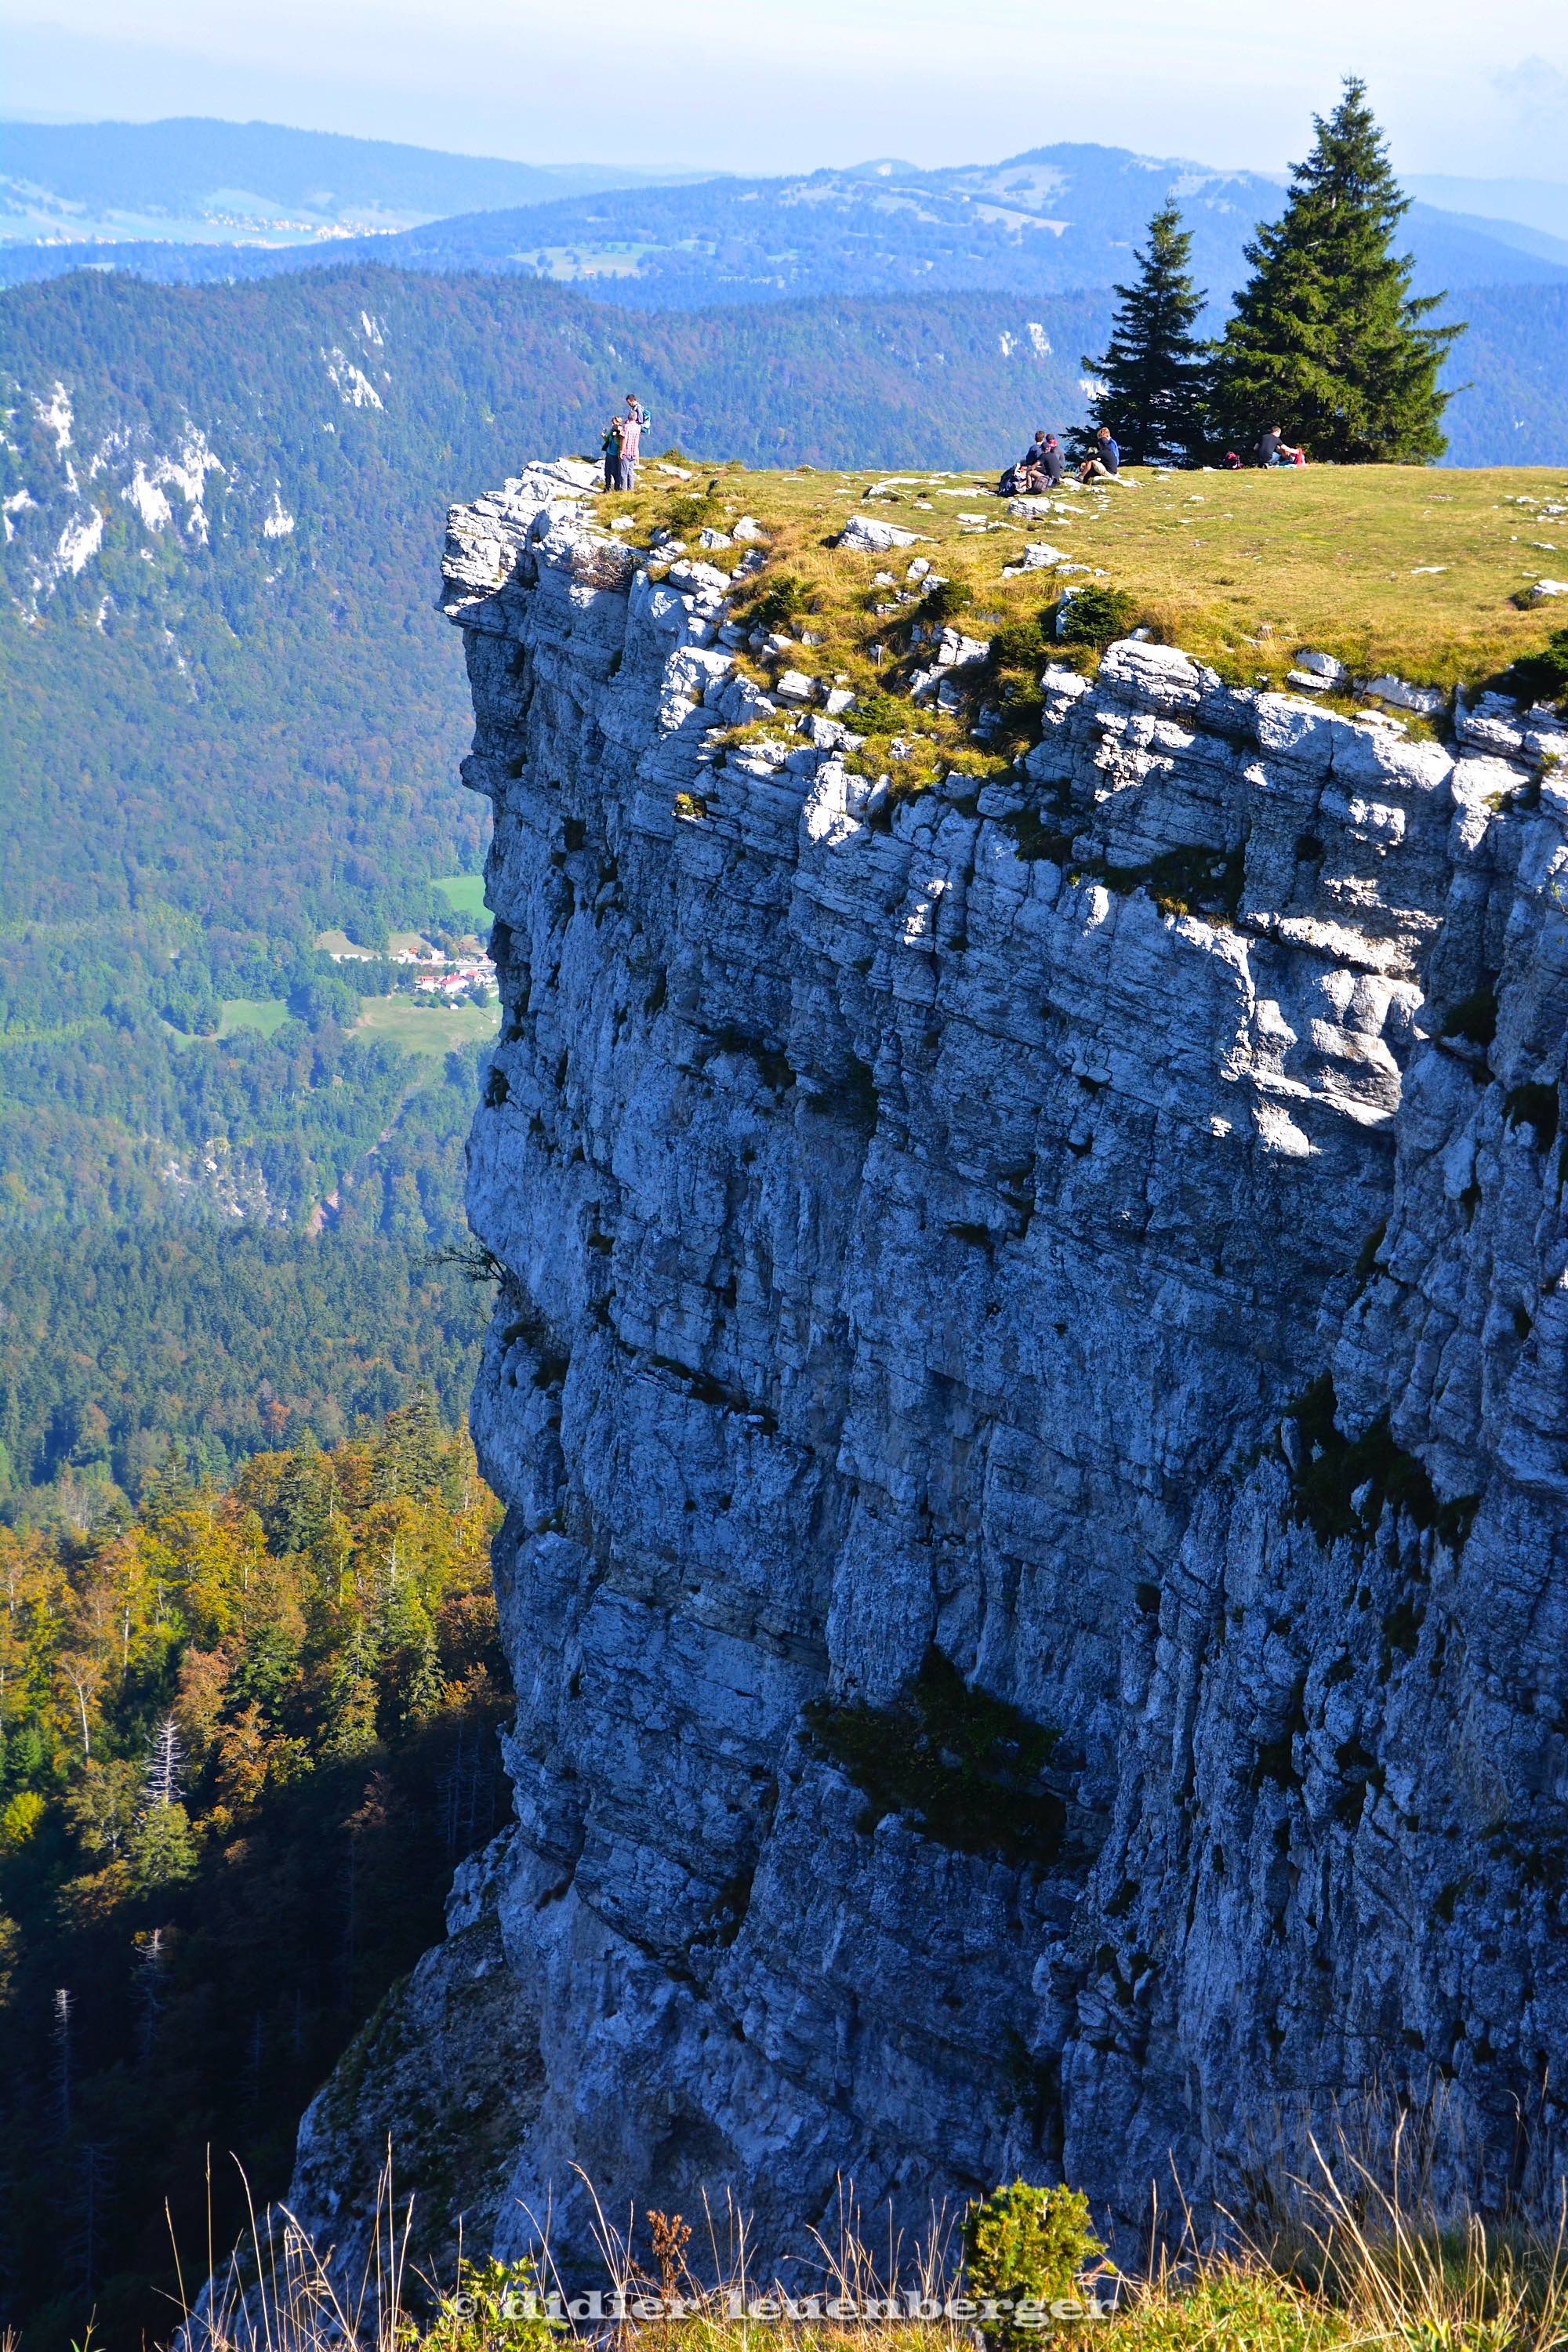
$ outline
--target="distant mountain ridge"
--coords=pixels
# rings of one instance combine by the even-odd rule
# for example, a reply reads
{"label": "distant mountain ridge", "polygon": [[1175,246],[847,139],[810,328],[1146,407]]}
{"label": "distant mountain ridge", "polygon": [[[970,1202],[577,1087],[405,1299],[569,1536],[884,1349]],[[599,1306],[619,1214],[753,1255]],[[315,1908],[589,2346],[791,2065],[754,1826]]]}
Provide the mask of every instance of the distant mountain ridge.
{"label": "distant mountain ridge", "polygon": [[1403,175],[1406,191],[1418,201],[1500,226],[1526,226],[1568,240],[1568,183],[1554,183],[1533,179],[1474,179],[1464,176],[1418,173]]}
{"label": "distant mountain ridge", "polygon": [[[529,273],[589,286],[600,297],[632,308],[680,308],[817,296],[995,291],[1037,296],[1107,287],[1126,277],[1151,213],[1168,194],[1178,199],[1193,238],[1195,276],[1219,307],[1246,274],[1245,244],[1283,204],[1282,183],[1258,173],[1219,172],[1187,159],[1145,157],[1122,149],[1067,142],[1026,151],[999,163],[929,170],[890,159],[788,177],[710,179],[612,187],[447,210],[398,234],[287,248],[145,242],[66,248],[0,244],[0,282],[31,281],[83,262],[109,262],[159,279],[188,282],[269,274],[327,260],[360,259],[422,270]],[[1527,283],[1568,283],[1568,242],[1533,226],[1454,215],[1417,202],[1405,226],[1419,291]]]}
{"label": "distant mountain ridge", "polygon": [[37,124],[0,121],[0,238],[158,238],[247,243],[255,236],[309,237],[363,229],[400,229],[437,216],[573,197],[638,181],[638,171],[590,163],[542,166],[274,125],[193,117],[146,123]]}

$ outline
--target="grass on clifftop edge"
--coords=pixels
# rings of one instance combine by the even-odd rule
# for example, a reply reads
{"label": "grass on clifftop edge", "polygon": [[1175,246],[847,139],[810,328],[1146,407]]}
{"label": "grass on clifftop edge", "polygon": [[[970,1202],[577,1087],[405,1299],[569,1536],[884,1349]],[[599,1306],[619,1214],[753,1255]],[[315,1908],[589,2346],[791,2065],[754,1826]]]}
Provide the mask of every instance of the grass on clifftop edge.
{"label": "grass on clifftop edge", "polygon": [[[994,493],[995,474],[959,472],[879,477],[870,471],[766,472],[681,458],[685,480],[646,462],[635,494],[601,496],[595,519],[633,522],[621,535],[643,546],[659,525],[675,525],[692,556],[732,571],[743,549],[702,550],[699,532],[752,514],[766,534],[764,584],[787,575],[799,582],[806,604],[786,633],[806,628],[824,641],[800,666],[866,690],[894,660],[889,639],[915,612],[875,613],[905,587],[910,560],[923,555],[971,596],[956,625],[979,636],[1032,617],[1065,586],[1104,585],[1125,593],[1155,636],[1215,667],[1230,684],[1281,686],[1300,648],[1332,654],[1361,677],[1393,673],[1416,685],[1475,685],[1538,651],[1568,616],[1568,598],[1522,611],[1510,600],[1536,579],[1568,577],[1568,467],[1452,469],[1383,467],[1156,472],[1130,467],[1118,487],[1064,489],[1043,513],[1016,521]],[[858,511],[921,533],[921,544],[880,556],[837,550],[826,543]],[[1083,572],[1000,576],[1030,541],[1047,541]],[[872,593],[880,572],[892,572],[898,587]],[[962,515],[982,516],[987,530],[963,524]],[[886,495],[865,496],[882,478]]]}

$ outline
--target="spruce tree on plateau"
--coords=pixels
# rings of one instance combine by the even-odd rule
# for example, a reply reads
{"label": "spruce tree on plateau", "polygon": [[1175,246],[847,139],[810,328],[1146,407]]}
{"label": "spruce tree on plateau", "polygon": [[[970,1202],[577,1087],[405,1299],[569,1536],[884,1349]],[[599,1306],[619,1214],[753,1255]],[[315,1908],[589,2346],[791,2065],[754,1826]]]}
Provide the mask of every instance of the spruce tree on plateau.
{"label": "spruce tree on plateau", "polygon": [[1285,211],[1278,222],[1262,226],[1246,253],[1254,273],[1240,293],[1214,359],[1214,425],[1244,454],[1275,423],[1314,458],[1346,463],[1429,462],[1447,449],[1440,421],[1449,395],[1437,387],[1437,370],[1463,326],[1423,323],[1445,298],[1411,296],[1411,258],[1394,254],[1393,237],[1408,205],[1388,164],[1385,147],[1361,81],[1352,76],[1331,119],[1315,118],[1317,139],[1310,157],[1294,170]]}
{"label": "spruce tree on plateau", "polygon": [[1189,269],[1191,237],[1182,227],[1179,207],[1170,200],[1150,220],[1146,246],[1135,255],[1140,270],[1136,284],[1114,288],[1119,300],[1106,352],[1099,360],[1085,356],[1082,362],[1104,385],[1089,401],[1091,426],[1081,437],[1087,450],[1099,426],[1109,426],[1126,461],[1137,464],[1195,462],[1205,440],[1205,347],[1192,331],[1207,297],[1194,287]]}

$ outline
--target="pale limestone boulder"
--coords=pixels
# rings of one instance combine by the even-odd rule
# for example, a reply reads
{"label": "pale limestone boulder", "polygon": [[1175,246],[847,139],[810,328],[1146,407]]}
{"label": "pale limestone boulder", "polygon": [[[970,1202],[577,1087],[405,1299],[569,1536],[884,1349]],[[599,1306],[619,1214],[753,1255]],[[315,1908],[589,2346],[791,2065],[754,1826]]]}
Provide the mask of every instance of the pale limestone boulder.
{"label": "pale limestone boulder", "polygon": [[847,518],[836,543],[845,550],[881,553],[896,548],[903,548],[918,544],[922,535],[873,516],[857,513]]}

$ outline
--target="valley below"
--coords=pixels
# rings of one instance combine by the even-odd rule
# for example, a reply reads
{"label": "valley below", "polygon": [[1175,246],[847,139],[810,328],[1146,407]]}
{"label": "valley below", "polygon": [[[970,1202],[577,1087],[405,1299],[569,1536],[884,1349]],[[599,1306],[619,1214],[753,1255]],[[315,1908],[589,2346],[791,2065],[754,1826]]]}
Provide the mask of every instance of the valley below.
{"label": "valley below", "polygon": [[[0,307],[0,2319],[31,2352],[154,2341],[254,2210],[324,2265],[277,2341],[377,2264],[394,2174],[409,2292],[346,2337],[366,2352],[549,2352],[547,2320],[459,2309],[450,2290],[533,2291],[542,2212],[562,2276],[603,2277],[602,2212],[629,2213],[624,2276],[737,2292],[734,2245],[676,2262],[668,2230],[726,2200],[790,2282],[875,2217],[903,2246],[1007,2184],[1069,2183],[1124,2272],[1196,2240],[1204,2263],[1102,2324],[1133,2345],[1554,2342],[1562,2296],[1526,2260],[1379,2318],[1369,2272],[1232,2257],[1296,2225],[1316,2142],[1382,2165],[1401,2112],[1421,2145],[1422,2228],[1534,2228],[1563,2176],[1563,1685],[1568,667],[1563,286],[1551,236],[1421,208],[1417,282],[1465,320],[1444,464],[1156,465],[1006,496],[997,479],[1037,428],[1079,435],[1152,162],[1065,147],[978,169],[650,185],[439,157],[416,204],[408,150],[375,149],[280,249],[218,247],[198,123],[165,236],[77,257],[8,246]],[[1199,259],[1218,299],[1271,182],[1189,169]],[[629,384],[651,411],[635,488],[604,491],[599,435]],[[226,2346],[270,2314],[254,2246],[228,2277]],[[907,2352],[953,2352],[945,2317]]]}

